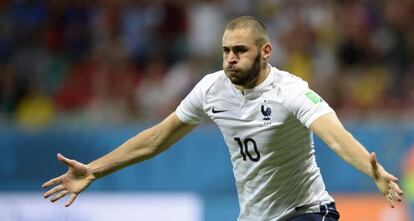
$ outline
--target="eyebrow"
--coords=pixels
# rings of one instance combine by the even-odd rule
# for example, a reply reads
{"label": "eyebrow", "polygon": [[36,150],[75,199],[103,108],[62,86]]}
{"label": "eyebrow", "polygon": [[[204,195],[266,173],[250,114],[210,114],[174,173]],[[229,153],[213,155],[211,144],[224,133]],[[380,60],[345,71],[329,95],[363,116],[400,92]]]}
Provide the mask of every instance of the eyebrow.
{"label": "eyebrow", "polygon": [[245,45],[236,45],[232,46],[222,46],[223,49],[229,49],[230,48],[234,50],[241,49],[245,49],[249,48]]}

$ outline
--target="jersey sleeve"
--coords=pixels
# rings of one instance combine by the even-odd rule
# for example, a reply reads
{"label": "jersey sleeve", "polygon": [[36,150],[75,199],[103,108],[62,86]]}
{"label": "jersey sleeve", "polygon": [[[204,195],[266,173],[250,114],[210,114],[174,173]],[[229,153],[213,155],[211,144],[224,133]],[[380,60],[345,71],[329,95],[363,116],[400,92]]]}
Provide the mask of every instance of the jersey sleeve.
{"label": "jersey sleeve", "polygon": [[203,98],[205,97],[203,94],[203,86],[205,82],[205,78],[203,78],[180,103],[176,110],[176,114],[177,116],[182,122],[190,124],[198,124],[204,121],[207,117],[206,113],[204,112],[203,103]]}
{"label": "jersey sleeve", "polygon": [[309,128],[313,121],[321,116],[334,111],[318,94],[309,88],[307,82],[306,82],[298,78],[289,85],[286,91],[284,102],[285,106],[291,114],[292,114],[304,125]]}

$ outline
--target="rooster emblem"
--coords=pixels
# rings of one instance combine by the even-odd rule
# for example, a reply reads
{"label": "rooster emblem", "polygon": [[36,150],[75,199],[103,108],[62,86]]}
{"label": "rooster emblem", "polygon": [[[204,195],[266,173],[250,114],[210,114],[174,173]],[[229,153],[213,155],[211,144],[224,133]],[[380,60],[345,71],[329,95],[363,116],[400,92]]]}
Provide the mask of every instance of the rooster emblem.
{"label": "rooster emblem", "polygon": [[265,108],[263,104],[261,107],[261,113],[262,113],[264,117],[263,120],[270,120],[271,112],[272,112],[270,108],[268,106],[265,110]]}

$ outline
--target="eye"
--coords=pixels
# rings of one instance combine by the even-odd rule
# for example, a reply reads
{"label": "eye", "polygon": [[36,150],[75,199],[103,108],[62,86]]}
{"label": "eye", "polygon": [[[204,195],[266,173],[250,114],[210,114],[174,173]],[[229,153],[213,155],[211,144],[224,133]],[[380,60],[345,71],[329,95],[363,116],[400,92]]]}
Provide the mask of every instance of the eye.
{"label": "eye", "polygon": [[224,54],[228,54],[230,52],[230,48],[226,47],[223,47],[223,52]]}
{"label": "eye", "polygon": [[243,47],[236,47],[235,49],[234,47],[234,52],[238,54],[241,54],[247,52],[247,48]]}

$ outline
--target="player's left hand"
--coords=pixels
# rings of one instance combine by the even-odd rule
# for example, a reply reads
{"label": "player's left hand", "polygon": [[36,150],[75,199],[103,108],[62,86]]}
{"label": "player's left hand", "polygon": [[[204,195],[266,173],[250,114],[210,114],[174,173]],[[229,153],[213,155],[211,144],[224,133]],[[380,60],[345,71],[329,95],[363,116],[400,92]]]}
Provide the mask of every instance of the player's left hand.
{"label": "player's left hand", "polygon": [[67,207],[71,205],[82,191],[84,190],[96,179],[87,165],[84,164],[72,159],[69,159],[60,154],[57,155],[58,160],[64,164],[68,167],[68,171],[64,174],[58,177],[52,179],[46,182],[41,186],[44,188],[48,188],[54,186],[44,194],[44,198],[47,198],[53,195],[51,202],[55,202],[64,197],[65,195],[70,194],[70,198],[65,205]]}
{"label": "player's left hand", "polygon": [[370,162],[374,181],[380,191],[386,198],[389,205],[393,208],[395,207],[395,202],[401,202],[402,200],[403,192],[399,186],[397,182],[398,182],[398,178],[387,172],[378,162],[375,153],[371,153],[370,156]]}

